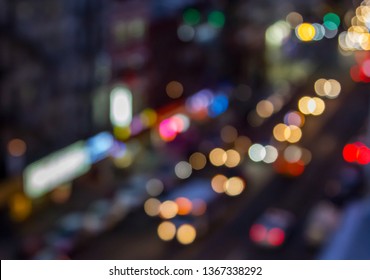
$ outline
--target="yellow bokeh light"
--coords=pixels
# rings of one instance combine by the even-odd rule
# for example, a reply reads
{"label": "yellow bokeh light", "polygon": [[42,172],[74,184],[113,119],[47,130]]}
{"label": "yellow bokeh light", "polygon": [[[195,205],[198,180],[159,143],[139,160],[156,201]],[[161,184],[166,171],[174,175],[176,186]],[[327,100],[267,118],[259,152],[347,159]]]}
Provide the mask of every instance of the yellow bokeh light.
{"label": "yellow bokeh light", "polygon": [[210,162],[215,166],[220,166],[224,165],[227,159],[227,155],[226,153],[223,149],[219,148],[216,148],[212,150],[209,155]]}
{"label": "yellow bokeh light", "polygon": [[288,126],[282,123],[278,124],[274,127],[273,132],[274,138],[278,141],[283,142],[287,140],[287,136],[288,138],[290,133],[288,127]]}
{"label": "yellow bokeh light", "polygon": [[168,221],[164,221],[159,225],[157,229],[157,233],[160,239],[164,241],[169,241],[173,240],[176,234],[176,227],[173,223]]}
{"label": "yellow bokeh light", "polygon": [[364,22],[362,23],[367,23],[370,15],[370,7],[368,6],[359,6],[356,10],[356,15],[359,21]]}
{"label": "yellow bokeh light", "polygon": [[191,164],[192,168],[196,170],[200,170],[204,168],[207,162],[207,159],[205,155],[199,152],[196,152],[191,155],[189,159],[189,163]]}
{"label": "yellow bokeh light", "polygon": [[322,99],[315,97],[313,98],[312,99],[312,100],[315,104],[315,108],[311,114],[315,116],[321,115],[324,112],[325,108],[325,103]]}
{"label": "yellow bokeh light", "polygon": [[357,33],[352,32],[348,32],[343,36],[345,36],[343,40],[342,38],[342,45],[344,45],[344,49],[352,50],[356,50],[357,48],[356,44],[355,37],[357,37]]}
{"label": "yellow bokeh light", "polygon": [[316,109],[317,105],[316,106],[316,101],[313,99],[311,97],[307,104],[307,109],[311,115]]}
{"label": "yellow bokeh light", "polygon": [[324,87],[325,89],[325,83],[326,85],[327,81],[326,79],[318,79],[315,83],[314,87],[316,94],[320,96],[324,96],[326,95],[325,92]]}
{"label": "yellow bokeh light", "polygon": [[273,103],[268,100],[263,100],[259,102],[256,107],[256,111],[259,116],[263,118],[269,118],[274,112],[274,107]]}
{"label": "yellow bokeh light", "polygon": [[298,103],[298,107],[300,112],[306,115],[312,114],[311,113],[309,109],[309,103],[311,99],[310,97],[306,96],[305,96],[301,98]]}
{"label": "yellow bokeh light", "polygon": [[167,200],[160,205],[159,212],[161,217],[165,219],[169,219],[173,218],[177,215],[178,211],[178,206],[175,201]]}
{"label": "yellow bokeh light", "polygon": [[363,33],[359,38],[359,42],[362,49],[366,51],[370,50],[370,34],[368,33]]}
{"label": "yellow bokeh light", "polygon": [[149,198],[144,204],[144,210],[147,215],[152,217],[157,216],[159,215],[160,211],[161,202],[157,199],[153,198]]}
{"label": "yellow bokeh light", "polygon": [[324,94],[320,96],[326,96],[330,94],[332,90],[332,84],[331,82],[327,80],[324,84],[323,91]]}
{"label": "yellow bokeh light", "polygon": [[338,97],[341,91],[341,85],[337,80],[331,79],[330,80],[329,79],[325,85],[330,84],[330,90],[326,90],[325,88],[325,93],[326,97],[333,99],[334,98]]}
{"label": "yellow bokeh light", "polygon": [[186,245],[193,243],[196,237],[196,230],[193,225],[188,224],[184,224],[179,227],[179,228],[176,235],[177,239],[181,244]]}
{"label": "yellow bokeh light", "polygon": [[128,127],[121,127],[115,126],[113,129],[113,133],[116,138],[120,140],[127,140],[131,135],[131,129]]}
{"label": "yellow bokeh light", "polygon": [[345,42],[346,42],[346,45],[352,48],[357,49],[361,49],[361,46],[357,46],[360,44],[366,42],[366,34],[368,34],[368,29],[364,26],[356,25],[352,25],[348,30]]}
{"label": "yellow bokeh light", "polygon": [[17,193],[10,199],[9,203],[10,215],[12,219],[19,222],[24,220],[29,217],[32,211],[32,204],[31,200],[21,193]]}
{"label": "yellow bokeh light", "polygon": [[347,43],[348,39],[347,41],[348,32],[344,31],[340,33],[338,37],[339,49],[343,55],[347,56],[350,55],[350,52],[354,47]]}
{"label": "yellow bokeh light", "polygon": [[229,179],[223,175],[220,174],[216,175],[212,178],[211,183],[212,189],[217,193],[224,193],[225,191],[225,187],[226,181]]}
{"label": "yellow bokeh light", "polygon": [[328,95],[338,95],[340,93],[341,89],[341,85],[337,80],[331,79],[328,81],[331,83],[332,87],[332,92]]}
{"label": "yellow bokeh light", "polygon": [[364,23],[362,22],[361,21],[357,16],[353,16],[355,17],[352,17],[351,21],[351,25],[354,26],[364,26]]}
{"label": "yellow bokeh light", "polygon": [[150,127],[156,124],[157,120],[157,115],[156,111],[150,108],[146,108],[148,109],[144,109],[140,114],[140,119],[143,124],[147,127]]}
{"label": "yellow bokeh light", "polygon": [[226,181],[225,188],[225,193],[230,196],[235,196],[240,195],[243,191],[245,187],[245,183],[244,182],[241,178],[237,177],[232,177]]}
{"label": "yellow bokeh light", "polygon": [[285,140],[287,140],[291,137],[292,133],[291,127],[293,127],[293,125],[289,125],[289,127],[288,125],[284,131],[284,136]]}
{"label": "yellow bokeh light", "polygon": [[302,132],[300,128],[296,126],[292,125],[291,124],[288,128],[289,132],[289,136],[285,139],[290,143],[296,143],[300,140],[302,136]]}
{"label": "yellow bokeh light", "polygon": [[[317,97],[309,98],[311,97],[302,97],[299,101],[298,105],[299,109],[302,113],[307,115],[311,114],[315,116],[321,115],[324,112],[325,108],[325,104],[323,100]],[[333,87],[331,85],[331,80],[327,81],[326,81],[324,86],[323,89],[325,96],[329,91],[331,92],[333,91]],[[336,88],[336,92],[337,94],[337,90]],[[329,87],[328,85],[329,82]]]}
{"label": "yellow bokeh light", "polygon": [[315,28],[312,24],[308,23],[302,23],[296,27],[296,34],[299,39],[306,42],[311,41],[314,39],[316,33],[316,29]]}
{"label": "yellow bokeh light", "polygon": [[367,33],[368,31],[366,27],[364,26],[356,25],[351,26],[348,30],[348,32],[359,33]]}
{"label": "yellow bokeh light", "polygon": [[240,154],[235,150],[231,149],[227,151],[226,152],[227,158],[225,163],[225,167],[226,166],[230,168],[236,167],[240,163],[241,159]]}

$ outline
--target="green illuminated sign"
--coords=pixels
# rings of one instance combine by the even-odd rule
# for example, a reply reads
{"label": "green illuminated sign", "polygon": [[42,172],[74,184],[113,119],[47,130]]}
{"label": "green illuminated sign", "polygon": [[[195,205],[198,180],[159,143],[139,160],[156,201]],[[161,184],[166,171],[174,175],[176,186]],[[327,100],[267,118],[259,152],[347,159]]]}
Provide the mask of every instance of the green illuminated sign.
{"label": "green illuminated sign", "polygon": [[27,166],[23,174],[24,180],[24,190],[27,195],[32,198],[36,198],[41,196],[52,190],[59,185],[69,182],[87,172],[88,172],[91,166],[90,157],[84,141],[80,141],[69,146]]}

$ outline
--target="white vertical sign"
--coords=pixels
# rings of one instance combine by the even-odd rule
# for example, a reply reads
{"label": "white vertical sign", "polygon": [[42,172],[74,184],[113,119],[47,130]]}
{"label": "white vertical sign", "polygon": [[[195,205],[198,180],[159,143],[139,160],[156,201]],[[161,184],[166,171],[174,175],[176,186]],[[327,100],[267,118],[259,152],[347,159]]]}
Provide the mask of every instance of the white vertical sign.
{"label": "white vertical sign", "polygon": [[132,95],[131,91],[127,88],[123,86],[117,86],[111,91],[110,100],[110,117],[111,123],[115,126],[122,127],[126,127],[130,125],[132,120],[132,113],[133,115],[132,108],[133,107],[132,100]]}

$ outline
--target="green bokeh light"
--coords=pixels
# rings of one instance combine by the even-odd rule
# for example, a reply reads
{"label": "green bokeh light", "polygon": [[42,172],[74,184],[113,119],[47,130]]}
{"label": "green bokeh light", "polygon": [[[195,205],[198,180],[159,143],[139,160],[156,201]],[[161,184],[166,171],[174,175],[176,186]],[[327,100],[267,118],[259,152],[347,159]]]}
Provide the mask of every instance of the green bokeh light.
{"label": "green bokeh light", "polygon": [[[340,18],[337,14],[333,13],[327,13],[324,17],[323,19],[324,23],[324,24],[328,29],[332,30],[334,30],[330,28],[325,24],[328,22],[334,23],[336,26],[338,28],[341,22]],[[330,26],[331,26],[331,24],[327,24]]]}
{"label": "green bokeh light", "polygon": [[334,30],[338,29],[338,26],[336,25],[337,24],[331,21],[325,21],[324,24],[325,27],[330,30]]}
{"label": "green bokeh light", "polygon": [[221,28],[224,26],[225,22],[225,16],[222,12],[218,11],[214,11],[209,14],[208,19],[209,24],[213,25],[214,27]]}
{"label": "green bokeh light", "polygon": [[184,22],[190,25],[195,25],[199,23],[201,19],[201,15],[199,11],[193,8],[192,8],[185,10],[183,14],[183,18]]}

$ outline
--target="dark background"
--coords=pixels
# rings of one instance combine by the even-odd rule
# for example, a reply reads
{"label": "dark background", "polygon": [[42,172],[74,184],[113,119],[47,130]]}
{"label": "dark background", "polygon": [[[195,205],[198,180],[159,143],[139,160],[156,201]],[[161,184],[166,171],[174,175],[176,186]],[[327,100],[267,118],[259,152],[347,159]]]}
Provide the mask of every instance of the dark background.
{"label": "dark background", "polygon": [[[345,49],[340,45],[342,33],[359,23],[354,20],[360,1],[342,1],[198,0],[0,0],[0,255],[2,259],[370,259],[368,180],[369,148],[363,148],[365,162],[347,162],[343,156],[343,149],[347,143],[361,142],[364,147],[369,147],[369,78],[366,74],[367,47]],[[125,145],[127,154],[122,164],[111,155],[93,164],[89,172],[55,187],[41,197],[31,198],[24,193],[24,169],[30,164],[80,140],[85,140],[103,131],[111,132],[115,137],[115,145]],[[184,196],[192,200],[194,210],[197,199],[202,199],[208,209],[202,215],[190,214],[168,219],[178,230],[184,223],[195,227],[197,237],[189,245],[183,245],[175,239],[165,242],[158,237],[157,229],[166,217],[148,217],[143,204],[152,196],[147,191],[149,181],[155,177],[164,190],[156,199],[162,202]],[[322,79],[335,79],[342,86],[338,98],[324,98],[325,110],[320,116],[306,116],[301,139],[296,143],[278,142],[272,132],[277,124],[283,122],[288,112],[297,111],[300,98],[304,96],[317,97],[314,86],[316,81]],[[148,107],[158,118],[153,126],[124,138],[109,120],[110,92],[119,84],[123,84],[133,93],[133,116],[139,116]],[[213,94],[227,97],[227,110],[217,115],[193,115],[185,104],[202,89],[209,89]],[[189,117],[191,127],[172,141],[162,141],[158,135],[158,126],[162,120],[180,112]],[[245,185],[244,191],[236,196],[214,193],[210,181],[218,174],[240,178]],[[256,223],[281,229],[285,233],[279,246],[258,244],[251,236],[251,229]],[[226,150],[235,149],[241,158],[236,167],[214,166],[209,160],[209,154],[216,146]],[[193,168],[191,176],[183,179],[176,175],[175,166],[182,161],[186,162],[195,151],[207,156],[207,164],[199,170]],[[255,143],[274,146],[280,155],[275,163],[254,162],[247,150]],[[320,24],[326,35],[304,42],[297,33],[300,16],[303,22]],[[311,159],[287,164],[284,152],[292,144]],[[183,88],[180,98],[171,98],[165,91],[171,81],[177,81]],[[268,117],[260,116],[258,103],[264,100],[274,105],[274,112]],[[324,28],[326,13],[335,13],[341,21],[336,28]],[[293,11],[298,22],[295,26],[289,18]],[[364,19],[363,30],[366,35],[368,25]],[[278,211],[275,217],[269,214],[272,208]],[[202,103],[201,99],[195,99],[195,107]]]}

